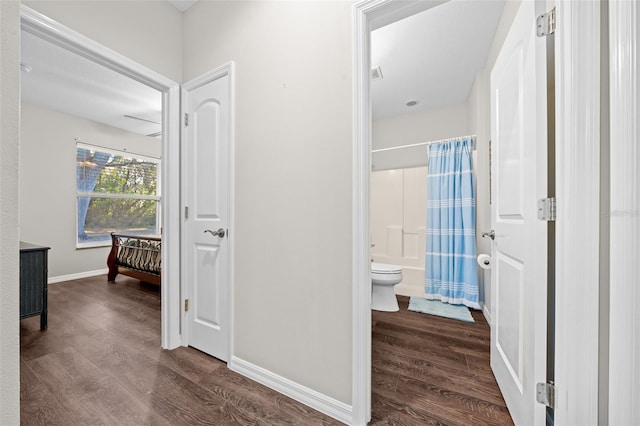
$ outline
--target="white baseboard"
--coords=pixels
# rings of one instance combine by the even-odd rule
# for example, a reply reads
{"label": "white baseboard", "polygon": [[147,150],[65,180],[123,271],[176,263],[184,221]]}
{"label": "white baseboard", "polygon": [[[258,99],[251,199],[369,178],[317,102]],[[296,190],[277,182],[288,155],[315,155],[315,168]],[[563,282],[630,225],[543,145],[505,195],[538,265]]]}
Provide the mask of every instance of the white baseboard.
{"label": "white baseboard", "polygon": [[233,356],[228,365],[230,369],[287,396],[312,408],[346,424],[352,424],[353,410],[351,406],[294,382],[248,362]]}
{"label": "white baseboard", "polygon": [[487,307],[487,305],[483,303],[483,307],[482,311],[485,318],[490,327],[491,325],[491,313]]}
{"label": "white baseboard", "polygon": [[74,280],[96,276],[106,274],[108,273],[108,269],[107,268],[103,269],[83,272],[72,274],[53,277],[48,278],[48,284]]}

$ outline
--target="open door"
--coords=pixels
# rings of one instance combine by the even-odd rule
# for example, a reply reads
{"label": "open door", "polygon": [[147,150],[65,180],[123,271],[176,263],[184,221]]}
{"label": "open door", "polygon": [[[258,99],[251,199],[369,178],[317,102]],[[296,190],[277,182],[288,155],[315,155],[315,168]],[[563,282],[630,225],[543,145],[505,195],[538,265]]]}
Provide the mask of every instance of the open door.
{"label": "open door", "polygon": [[183,115],[182,166],[183,188],[183,249],[182,254],[184,314],[183,331],[184,343],[224,361],[229,360],[230,312],[230,258],[229,235],[230,205],[230,154],[232,123],[231,114],[232,110],[231,81],[232,65],[228,64],[193,80],[183,85],[182,99]]}
{"label": "open door", "polygon": [[540,182],[546,182],[547,171],[546,158],[541,155],[546,139],[546,132],[541,132],[540,122],[545,122],[546,104],[541,101],[547,88],[540,84],[540,63],[536,64],[536,43],[544,43],[543,39],[536,39],[535,5],[533,1],[523,1],[491,73],[492,131],[492,191],[494,198],[491,214],[494,239],[492,246],[492,270],[491,365],[508,408],[516,425],[544,425],[545,407],[536,402],[536,381],[544,377],[546,358],[546,238],[546,223],[537,219],[537,200],[547,189]]}

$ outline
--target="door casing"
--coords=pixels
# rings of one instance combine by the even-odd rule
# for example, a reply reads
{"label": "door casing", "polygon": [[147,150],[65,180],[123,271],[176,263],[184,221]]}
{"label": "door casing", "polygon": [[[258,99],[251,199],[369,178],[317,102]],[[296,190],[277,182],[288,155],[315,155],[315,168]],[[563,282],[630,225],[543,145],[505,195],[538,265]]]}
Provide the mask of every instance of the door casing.
{"label": "door casing", "polygon": [[161,169],[163,194],[161,198],[162,218],[162,270],[163,284],[161,288],[161,347],[169,350],[181,345],[180,327],[180,276],[179,272],[180,242],[180,223],[179,208],[180,190],[179,181],[180,177],[179,150],[179,123],[176,118],[179,114],[179,84],[148,68],[33,10],[25,5],[20,5],[21,28],[28,32],[146,85],[160,91],[162,95],[162,158]]}
{"label": "door casing", "polygon": [[[227,213],[228,217],[226,234],[228,254],[227,259],[228,276],[227,291],[229,304],[227,314],[226,323],[228,327],[228,347],[227,362],[231,361],[233,350],[233,279],[234,273],[233,248],[234,234],[233,229],[234,183],[234,123],[235,85],[234,62],[231,61],[213,70],[207,72],[195,78],[184,84],[184,90],[189,90],[228,75],[229,93],[229,136],[228,155],[226,159],[228,171],[227,179],[228,185],[228,209]],[[189,166],[186,162],[187,155],[184,147],[188,140],[188,133],[186,128],[183,124],[182,129],[183,150],[182,155],[183,162],[182,167],[185,172]],[[183,310],[181,316],[183,325],[182,330],[182,346],[188,346],[187,334],[185,329],[187,322],[187,313]],[[182,212],[187,205],[186,194],[187,179],[181,176],[181,185],[182,191],[181,208]],[[186,292],[188,288],[186,267],[182,269],[182,292],[180,300],[184,300]],[[187,245],[187,237],[184,232],[187,227],[183,226],[180,243],[184,257],[189,249]],[[186,99],[183,95],[183,105],[181,117],[184,121]]]}
{"label": "door casing", "polygon": [[[561,400],[570,396],[572,405],[562,403],[555,413],[557,424],[570,424],[575,407],[581,403],[588,409],[580,414],[587,424],[597,424],[598,384],[597,360],[593,362],[598,352],[598,316],[590,316],[589,322],[579,324],[570,318],[598,310],[598,274],[593,272],[598,266],[598,243],[596,238],[584,238],[584,233],[597,229],[598,209],[599,181],[599,144],[598,129],[599,99],[594,90],[599,90],[599,75],[596,71],[599,58],[599,33],[593,29],[599,27],[599,3],[573,0],[557,1],[558,13],[556,80],[557,109],[556,114],[557,159],[556,164],[556,185],[560,206],[578,206],[592,210],[587,218],[574,209],[559,212],[557,228],[556,276],[558,286],[563,286],[565,295],[582,293],[588,306],[577,306],[565,312],[559,310],[556,317],[556,382]],[[412,0],[397,2],[390,0],[365,0],[355,4],[353,16],[354,42],[353,85],[353,260],[353,303],[352,400],[353,424],[366,424],[371,415],[371,346],[369,252],[369,189],[371,126],[369,79],[371,66],[369,52],[371,30],[444,2]],[[576,117],[580,117],[582,133],[574,131]],[[558,374],[558,369],[567,366],[566,374]],[[556,301],[559,307],[567,297],[561,297]],[[587,279],[586,286],[577,276]],[[585,92],[582,87],[596,88]],[[589,268],[583,268],[586,262],[590,262]],[[585,341],[579,338],[586,334]],[[570,191],[576,187],[581,191]],[[570,338],[561,344],[563,338]]]}

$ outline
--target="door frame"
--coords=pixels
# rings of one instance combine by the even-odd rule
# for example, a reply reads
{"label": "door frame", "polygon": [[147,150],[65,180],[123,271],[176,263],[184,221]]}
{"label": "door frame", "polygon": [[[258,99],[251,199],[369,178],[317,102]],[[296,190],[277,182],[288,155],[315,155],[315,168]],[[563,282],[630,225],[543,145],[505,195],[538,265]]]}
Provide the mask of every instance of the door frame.
{"label": "door frame", "polygon": [[599,235],[600,217],[609,213],[600,211],[600,42],[600,2],[584,2],[577,0],[563,0],[554,2],[557,9],[556,50],[556,194],[558,201],[556,228],[556,306],[562,309],[556,309],[555,364],[556,406],[554,413],[556,424],[598,424],[598,395],[600,385],[604,391],[608,384],[598,382],[600,349],[607,351],[609,347],[599,348],[600,252]]}
{"label": "door frame", "polygon": [[155,89],[162,92],[162,141],[161,186],[163,190],[161,197],[162,221],[162,270],[163,284],[161,288],[161,344],[163,349],[172,349],[181,345],[180,328],[180,214],[179,210],[180,190],[180,173],[179,124],[176,119],[179,115],[179,84],[136,62],[26,6],[20,4],[20,28],[30,33]]}
{"label": "door frame", "polygon": [[[233,349],[234,285],[234,214],[234,168],[235,160],[234,140],[235,134],[235,61],[230,61],[216,68],[198,76],[181,85],[181,90],[190,90],[216,80],[225,76],[229,76],[229,128],[228,165],[228,224],[226,236],[228,245],[228,282],[228,300],[229,306],[227,322],[228,328],[228,349],[227,364],[231,365]],[[187,129],[182,118],[187,108],[185,96],[181,95],[180,127],[181,137],[184,143],[180,150],[182,171],[180,173],[180,184],[181,190],[180,199],[180,211],[184,211],[187,201],[185,197],[187,180],[183,178],[182,174],[187,169],[185,148],[187,141]],[[181,276],[184,286],[180,295],[181,323],[184,324],[182,346],[188,346],[187,333],[186,334],[187,315],[182,301],[185,297],[186,291],[192,288],[186,284],[186,270],[182,269]],[[184,254],[187,250],[186,237],[181,231],[180,238],[180,247]],[[183,223],[186,217],[180,216],[181,230],[185,230]]]}
{"label": "door frame", "polygon": [[[596,238],[584,238],[585,232],[597,232],[599,225],[599,109],[600,105],[599,44],[600,11],[598,3],[566,0],[556,2],[558,20],[556,76],[556,188],[559,206],[556,239],[557,245],[556,260],[557,306],[569,307],[556,314],[556,381],[558,405],[555,411],[557,424],[573,424],[577,418],[588,424],[597,424],[598,390],[598,316],[592,314],[586,323],[572,320],[585,317],[584,312],[598,312],[599,293],[598,268],[599,245]],[[389,0],[362,0],[353,6],[353,171],[352,230],[353,256],[352,261],[353,297],[352,404],[353,424],[366,424],[371,416],[371,346],[369,228],[369,181],[372,120],[370,106],[370,31],[387,24],[446,2],[439,0],[411,0],[400,2]],[[582,304],[573,303],[569,295],[583,294]],[[583,86],[593,90],[582,91]]]}
{"label": "door frame", "polygon": [[364,0],[353,5],[353,118],[353,135],[352,154],[353,158],[352,241],[353,246],[352,269],[353,288],[352,293],[352,425],[366,425],[371,418],[371,313],[370,242],[369,217],[372,125],[370,83],[370,33],[375,29],[444,3],[449,0],[412,0],[400,2],[392,0]]}
{"label": "door frame", "polygon": [[605,64],[605,68],[610,68],[610,164],[608,187],[611,202],[610,233],[611,251],[603,254],[610,259],[610,272],[610,282],[615,284],[610,286],[610,320],[606,327],[609,351],[608,368],[604,378],[610,385],[610,393],[601,396],[606,407],[600,414],[601,424],[640,424],[640,412],[635,401],[640,393],[640,376],[628,373],[640,364],[640,354],[636,349],[640,344],[640,336],[627,326],[640,323],[640,294],[637,290],[638,268],[637,260],[640,253],[637,242],[640,219],[634,212],[640,211],[640,202],[636,197],[636,182],[628,178],[633,170],[638,170],[639,160],[633,153],[636,148],[640,128],[637,121],[637,115],[640,110],[640,97],[637,92],[640,73],[637,54],[640,43],[640,16],[638,3],[621,0],[610,0],[607,5],[610,19],[610,62]]}

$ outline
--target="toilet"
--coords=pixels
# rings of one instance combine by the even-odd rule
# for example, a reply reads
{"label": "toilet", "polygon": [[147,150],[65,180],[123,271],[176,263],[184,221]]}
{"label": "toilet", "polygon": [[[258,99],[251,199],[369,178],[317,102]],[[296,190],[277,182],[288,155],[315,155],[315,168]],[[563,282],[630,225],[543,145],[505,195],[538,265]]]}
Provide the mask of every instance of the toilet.
{"label": "toilet", "polygon": [[372,294],[371,309],[381,311],[394,312],[399,310],[399,308],[394,289],[395,285],[399,284],[402,280],[402,269],[400,266],[378,263],[371,263]]}

